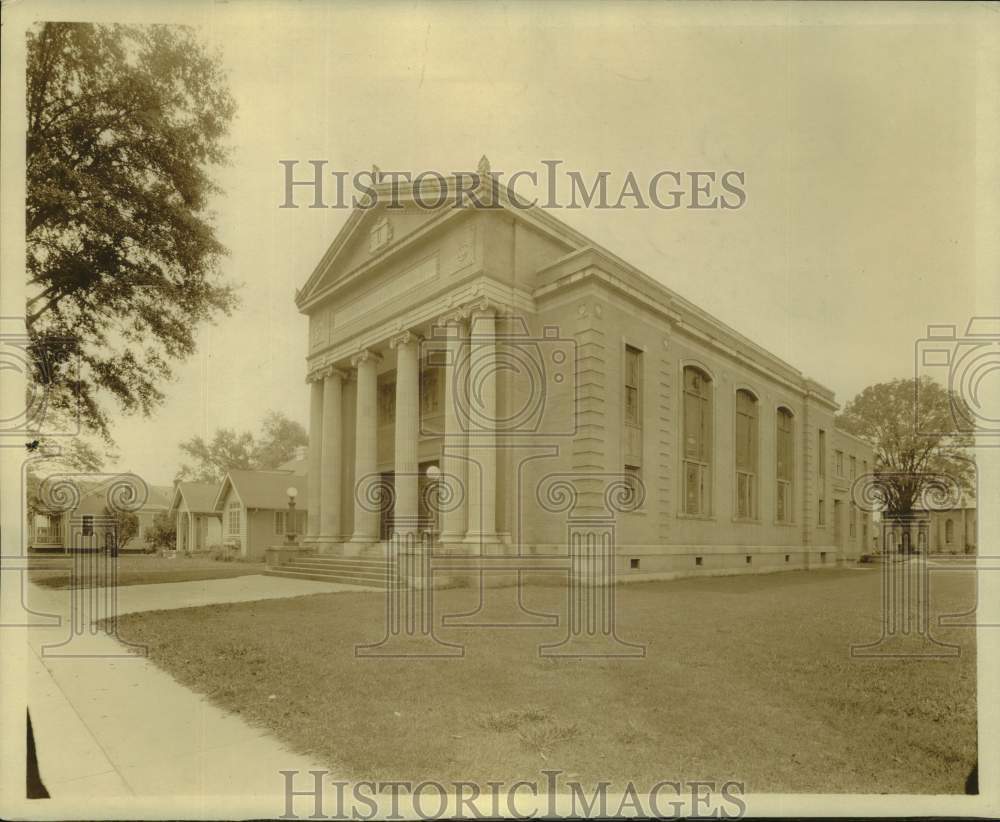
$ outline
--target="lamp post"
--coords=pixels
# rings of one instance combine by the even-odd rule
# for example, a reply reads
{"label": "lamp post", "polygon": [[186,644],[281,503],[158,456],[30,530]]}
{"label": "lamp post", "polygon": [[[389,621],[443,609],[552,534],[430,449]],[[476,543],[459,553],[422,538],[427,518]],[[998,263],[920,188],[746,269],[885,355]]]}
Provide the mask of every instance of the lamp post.
{"label": "lamp post", "polygon": [[298,491],[296,487],[291,486],[286,489],[286,493],[288,497],[288,510],[286,514],[285,535],[285,544],[289,546],[296,546],[295,517],[295,511],[296,505],[295,501]]}

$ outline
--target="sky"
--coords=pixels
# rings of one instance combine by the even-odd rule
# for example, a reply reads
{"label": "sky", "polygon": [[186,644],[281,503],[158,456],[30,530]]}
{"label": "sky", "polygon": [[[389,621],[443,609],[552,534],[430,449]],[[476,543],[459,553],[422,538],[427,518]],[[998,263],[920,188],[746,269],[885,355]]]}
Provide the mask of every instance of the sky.
{"label": "sky", "polygon": [[661,170],[745,171],[746,206],[730,211],[585,209],[553,214],[825,385],[843,402],[874,382],[913,375],[914,345],[932,323],[964,324],[976,311],[976,96],[975,27],[958,15],[925,17],[915,10],[880,25],[856,25],[824,7],[756,18],[695,7],[646,4],[399,4],[371,6],[231,3],[178,5],[161,19],[196,24],[207,44],[219,49],[239,111],[230,136],[233,162],[216,176],[225,192],[214,204],[219,237],[230,250],[220,276],[240,284],[240,311],[198,331],[198,354],[178,366],[165,402],[151,419],[118,417],[113,428],[121,458],[108,468],[135,471],[151,482],[169,484],[181,460],[178,442],[223,427],[256,430],[269,409],[308,423],[308,390],[304,381],[307,325],[292,299],[348,216],[347,210],[278,209],[283,197],[282,159],[326,159],[333,170],[472,170],[484,153],[497,171],[542,170],[541,160],[557,159],[588,176],[607,169],[620,182],[629,171],[646,178]]}

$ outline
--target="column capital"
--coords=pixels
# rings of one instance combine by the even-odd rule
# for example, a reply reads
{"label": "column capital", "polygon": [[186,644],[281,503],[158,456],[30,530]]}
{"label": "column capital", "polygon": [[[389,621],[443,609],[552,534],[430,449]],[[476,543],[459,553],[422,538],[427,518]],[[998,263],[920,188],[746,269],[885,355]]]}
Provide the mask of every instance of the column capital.
{"label": "column capital", "polygon": [[419,335],[411,331],[405,331],[390,338],[389,343],[390,348],[394,350],[401,346],[419,342],[421,338]]}
{"label": "column capital", "polygon": [[361,364],[372,360],[376,365],[383,359],[381,355],[369,349],[363,349],[350,358],[350,363],[353,368],[357,368]]}
{"label": "column capital", "polygon": [[486,316],[495,316],[502,311],[504,307],[497,302],[485,296],[479,296],[463,307],[468,316],[473,320],[477,317]]}
{"label": "column capital", "polygon": [[318,376],[324,379],[336,377],[343,381],[347,376],[347,372],[332,365],[327,365],[318,370]]}

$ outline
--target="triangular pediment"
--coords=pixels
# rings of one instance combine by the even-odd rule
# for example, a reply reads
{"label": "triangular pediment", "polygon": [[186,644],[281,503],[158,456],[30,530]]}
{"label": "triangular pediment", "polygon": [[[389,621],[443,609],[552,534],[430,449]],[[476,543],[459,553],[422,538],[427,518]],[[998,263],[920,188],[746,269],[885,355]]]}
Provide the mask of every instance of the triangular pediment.
{"label": "triangular pediment", "polygon": [[[424,192],[420,203],[414,198],[412,188],[394,190],[381,184],[377,189],[376,205],[368,208],[360,207],[355,208],[302,288],[296,292],[296,302],[300,309],[306,312],[340,283],[345,283],[359,273],[400,251],[404,247],[453,222],[463,219],[480,208],[466,201],[462,208],[456,208],[454,194],[451,188],[442,205],[430,209],[426,204],[435,202],[436,194]],[[551,236],[564,251],[584,247],[590,243],[583,235],[536,207],[528,207],[524,204],[514,205],[515,197],[505,186],[497,185],[496,194],[482,193],[478,195],[491,211],[503,211],[532,226],[541,234]],[[454,187],[454,179],[450,178],[446,185]]]}
{"label": "triangular pediment", "polygon": [[369,209],[355,208],[303,288],[297,293],[296,301],[301,307],[311,302],[315,296],[324,292],[353,272],[389,256],[417,237],[445,222],[461,216],[463,210],[448,208],[430,210],[409,202],[397,207],[381,204]]}

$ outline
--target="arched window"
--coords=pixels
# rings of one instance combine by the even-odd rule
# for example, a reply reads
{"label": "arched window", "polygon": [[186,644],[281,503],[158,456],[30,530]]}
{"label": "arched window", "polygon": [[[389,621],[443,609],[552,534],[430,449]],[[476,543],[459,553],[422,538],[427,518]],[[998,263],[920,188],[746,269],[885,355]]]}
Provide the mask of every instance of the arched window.
{"label": "arched window", "polygon": [[950,518],[945,521],[945,540],[946,544],[952,544],[954,541],[954,521]]}
{"label": "arched window", "polygon": [[742,389],[736,393],[736,435],[735,462],[737,501],[736,509],[737,517],[745,519],[754,519],[757,515],[758,437],[758,407],[757,398],[749,391]]}
{"label": "arched window", "polygon": [[776,434],[776,521],[788,523],[792,521],[794,469],[794,448],[793,415],[787,408],[782,407],[777,410]]}
{"label": "arched window", "polygon": [[684,513],[694,515],[707,515],[711,513],[711,474],[713,418],[711,378],[698,368],[687,366],[684,370],[683,427],[683,488]]}

